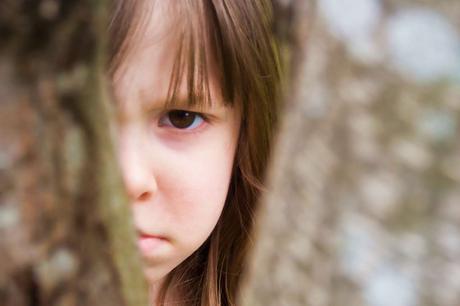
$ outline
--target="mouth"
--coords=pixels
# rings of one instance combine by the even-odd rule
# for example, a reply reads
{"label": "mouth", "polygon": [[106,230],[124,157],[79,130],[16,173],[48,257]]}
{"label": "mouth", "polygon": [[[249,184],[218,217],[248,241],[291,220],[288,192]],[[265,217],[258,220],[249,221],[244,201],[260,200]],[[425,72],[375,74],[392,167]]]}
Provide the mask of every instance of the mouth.
{"label": "mouth", "polygon": [[157,254],[158,249],[162,247],[167,241],[168,240],[164,237],[140,232],[138,234],[137,244],[139,249],[142,254],[143,255],[149,257],[155,255],[156,252]]}

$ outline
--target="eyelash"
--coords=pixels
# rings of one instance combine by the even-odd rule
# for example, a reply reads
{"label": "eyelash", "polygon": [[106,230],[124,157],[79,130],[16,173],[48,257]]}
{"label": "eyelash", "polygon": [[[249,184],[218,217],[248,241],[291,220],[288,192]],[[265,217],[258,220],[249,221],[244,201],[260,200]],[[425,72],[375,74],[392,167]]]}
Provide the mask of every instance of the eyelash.
{"label": "eyelash", "polygon": [[[194,132],[198,130],[204,124],[209,121],[208,120],[207,116],[201,113],[186,110],[174,109],[175,110],[170,110],[166,112],[160,117],[158,125],[160,127],[165,127],[174,129],[178,131],[190,132]],[[179,127],[178,122],[174,123],[170,120],[172,115],[184,116],[188,117],[192,116],[193,121],[188,125],[186,124],[189,122],[182,122],[186,125],[183,127]],[[200,121],[196,124],[197,119]],[[187,120],[187,118],[184,119]]]}

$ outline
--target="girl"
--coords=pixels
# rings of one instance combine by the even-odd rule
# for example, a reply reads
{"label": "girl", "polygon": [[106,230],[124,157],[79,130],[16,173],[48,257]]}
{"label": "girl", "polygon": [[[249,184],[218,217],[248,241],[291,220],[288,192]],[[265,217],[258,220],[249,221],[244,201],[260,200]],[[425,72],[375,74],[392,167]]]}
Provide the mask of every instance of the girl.
{"label": "girl", "polygon": [[114,93],[118,106],[120,128],[118,150],[125,184],[132,206],[135,225],[138,232],[138,244],[145,263],[144,273],[151,287],[151,305],[234,305],[240,278],[244,267],[257,200],[261,190],[277,114],[275,100],[278,95],[279,69],[277,54],[271,32],[271,8],[266,0],[119,0],[114,3],[110,28],[111,45],[110,70]]}

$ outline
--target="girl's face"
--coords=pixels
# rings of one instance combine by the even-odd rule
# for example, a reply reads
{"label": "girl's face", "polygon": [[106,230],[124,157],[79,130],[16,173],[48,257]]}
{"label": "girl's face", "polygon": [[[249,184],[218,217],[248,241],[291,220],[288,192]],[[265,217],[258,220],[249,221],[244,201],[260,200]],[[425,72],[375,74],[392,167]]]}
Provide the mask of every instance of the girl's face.
{"label": "girl's face", "polygon": [[215,83],[211,85],[212,106],[194,109],[187,106],[185,84],[179,92],[179,97],[184,101],[172,109],[165,109],[165,103],[173,64],[177,41],[170,21],[171,13],[165,6],[169,1],[158,1],[151,15],[142,26],[143,35],[133,41],[130,46],[131,51],[114,76],[113,81],[115,96],[119,104],[119,113],[120,125],[118,147],[118,153],[122,167],[124,182],[131,201],[135,225],[139,233],[138,242],[141,253],[145,260],[145,273],[151,284],[159,281],[202,245],[214,228],[221,214],[226,198],[232,171],[240,124],[240,114],[236,109],[224,106],[218,90],[213,90]]}

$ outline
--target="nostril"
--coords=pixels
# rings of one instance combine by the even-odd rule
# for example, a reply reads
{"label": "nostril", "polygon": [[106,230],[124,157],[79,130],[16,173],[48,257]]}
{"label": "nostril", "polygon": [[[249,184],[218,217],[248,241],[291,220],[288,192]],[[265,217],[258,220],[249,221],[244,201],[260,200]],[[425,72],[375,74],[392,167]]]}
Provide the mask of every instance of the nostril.
{"label": "nostril", "polygon": [[150,198],[151,194],[148,192],[143,192],[143,193],[139,195],[138,200],[139,201],[144,202],[142,201],[146,201]]}

